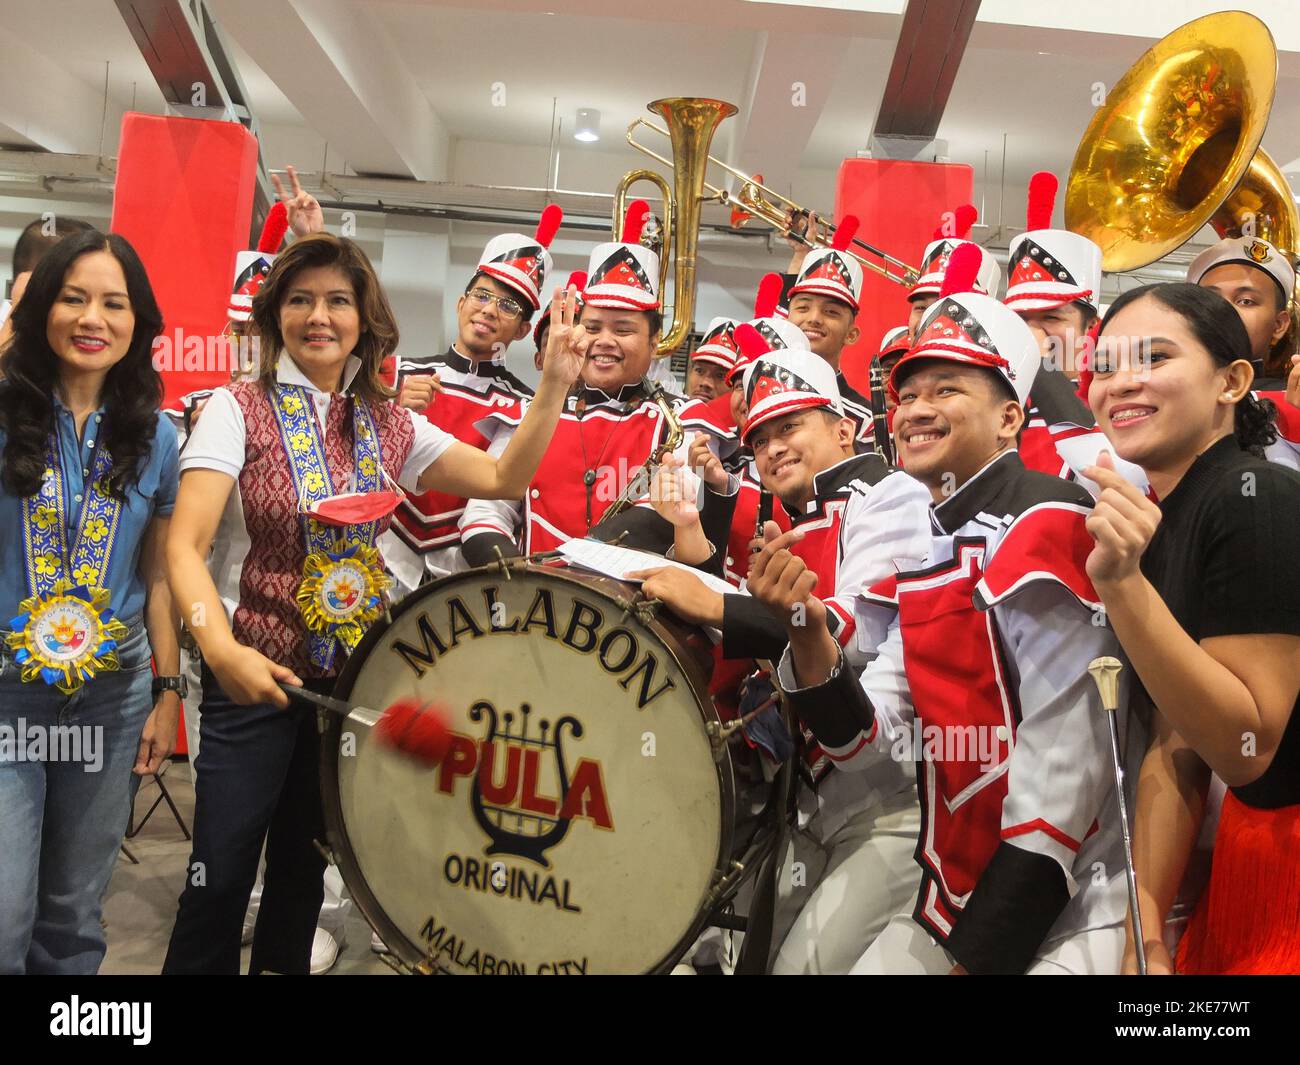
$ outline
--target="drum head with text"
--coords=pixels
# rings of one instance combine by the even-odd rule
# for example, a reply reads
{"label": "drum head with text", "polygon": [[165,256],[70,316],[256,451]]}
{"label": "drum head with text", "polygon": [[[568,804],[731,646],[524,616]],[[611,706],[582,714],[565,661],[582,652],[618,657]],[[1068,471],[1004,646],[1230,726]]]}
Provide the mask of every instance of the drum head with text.
{"label": "drum head with text", "polygon": [[355,705],[379,710],[412,695],[449,708],[452,734],[450,751],[434,769],[375,743],[360,715],[334,720],[326,736],[324,795],[332,846],[357,901],[400,959],[458,973],[627,973],[663,967],[688,945],[719,872],[732,812],[729,762],[716,763],[706,730],[704,679],[698,665],[664,626],[640,621],[616,601],[624,585],[535,566],[505,576],[478,571],[450,577],[414,594],[394,610],[392,624],[369,633],[340,679],[339,694]]}

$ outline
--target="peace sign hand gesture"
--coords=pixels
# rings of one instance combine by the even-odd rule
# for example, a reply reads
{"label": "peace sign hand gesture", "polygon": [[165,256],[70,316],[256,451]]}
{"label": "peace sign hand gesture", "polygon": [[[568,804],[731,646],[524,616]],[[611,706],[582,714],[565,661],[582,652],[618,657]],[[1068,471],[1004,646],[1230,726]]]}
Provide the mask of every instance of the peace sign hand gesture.
{"label": "peace sign hand gesture", "polygon": [[576,286],[571,285],[566,288],[556,286],[550,308],[550,323],[543,366],[543,378],[553,382],[566,390],[576,381],[585,363],[589,342],[586,332],[577,322],[579,310],[578,291]]}
{"label": "peace sign hand gesture", "polygon": [[302,189],[294,166],[290,165],[285,168],[291,183],[291,191],[286,191],[278,175],[272,174],[271,179],[277,194],[286,207],[289,227],[298,238],[326,230],[322,208],[316,198]]}

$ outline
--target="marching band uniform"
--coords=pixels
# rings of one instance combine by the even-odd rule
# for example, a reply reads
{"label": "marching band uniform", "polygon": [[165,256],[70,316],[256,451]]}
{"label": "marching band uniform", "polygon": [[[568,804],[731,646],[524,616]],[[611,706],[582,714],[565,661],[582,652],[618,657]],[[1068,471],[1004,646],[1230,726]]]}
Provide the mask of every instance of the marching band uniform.
{"label": "marching band uniform", "polygon": [[[437,357],[399,358],[397,366],[398,379],[415,374],[437,374],[442,387],[424,414],[457,439],[486,452],[503,425],[518,425],[532,390],[504,367],[504,353],[498,358],[477,360],[467,357],[454,346]],[[447,492],[406,493],[383,544],[387,563],[405,591],[411,591],[426,579],[464,570],[468,565],[462,551],[460,522],[468,501]],[[552,262],[548,247],[563,217],[559,206],[547,206],[533,237],[512,233],[496,237],[487,243],[476,270],[509,287],[536,313]],[[504,451],[504,441],[494,454]]]}
{"label": "marching band uniform", "polygon": [[[601,539],[625,529],[630,534],[623,545],[663,551],[672,541],[671,527],[650,508],[637,505],[602,526],[602,518],[658,446],[667,439],[670,428],[658,404],[650,400],[643,381],[625,384],[614,394],[580,383],[567,400],[553,437],[523,500],[470,500],[458,522],[467,558],[476,565],[492,560],[498,548],[504,557],[553,550],[569,539],[585,537],[599,526]],[[621,241],[598,244],[591,254],[584,306],[643,311],[658,309],[658,255],[639,243],[639,223],[629,219]],[[487,416],[495,434],[490,452],[498,455],[507,445],[526,408],[496,409]],[[682,413],[688,404],[679,396],[667,397],[673,412]]]}
{"label": "marching band uniform", "polygon": [[[774,931],[775,972],[844,972],[915,889],[911,859],[919,823],[911,764],[885,761],[866,774],[839,772],[808,733],[801,756],[805,767],[798,790],[799,822],[781,879]],[[825,601],[832,635],[858,661],[853,603],[860,588],[890,575],[898,558],[916,557],[928,544],[926,517],[928,494],[916,480],[890,468],[873,452],[849,457],[815,474],[815,495],[803,513],[788,512],[779,501],[774,509],[785,512],[788,525],[805,534],[789,549],[819,575],[815,593]],[[805,347],[791,346],[753,353],[744,377],[748,408],[745,435],[774,418],[817,407],[843,414],[833,369]],[[786,644],[785,627],[757,601],[745,595],[726,595],[723,603],[722,656],[777,659]],[[851,507],[856,519],[850,524],[843,520]],[[807,876],[794,875],[795,862]]]}
{"label": "marching band uniform", "polygon": [[[1113,634],[1093,622],[1100,603],[1083,569],[1092,541],[1083,524],[1092,501],[1082,488],[1026,469],[1015,451],[1005,451],[929,511],[932,537],[921,563],[873,586],[858,604],[858,639],[877,652],[858,681],[844,663],[821,685],[799,689],[787,651],[778,674],[795,707],[841,770],[871,769],[902,751],[921,758],[918,781],[923,823],[916,855],[922,885],[913,909],[895,916],[853,972],[947,972],[958,962],[972,973],[1042,971],[1117,972],[1123,946],[1125,907],[1123,864],[1105,717],[1092,704],[1089,661],[1118,650]],[[1024,404],[1040,363],[1037,345],[1026,326],[993,299],[965,292],[944,296],[929,310],[911,354],[893,371],[891,386],[912,359],[952,359],[998,372]],[[924,733],[935,726],[946,736],[975,733],[988,741],[989,765],[934,749]]]}

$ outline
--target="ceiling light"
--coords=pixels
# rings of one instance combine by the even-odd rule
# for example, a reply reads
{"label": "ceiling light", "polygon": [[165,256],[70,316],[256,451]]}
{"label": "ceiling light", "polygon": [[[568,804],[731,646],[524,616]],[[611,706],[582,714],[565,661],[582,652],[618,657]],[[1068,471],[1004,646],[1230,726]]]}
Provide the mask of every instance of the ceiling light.
{"label": "ceiling light", "polygon": [[586,143],[597,142],[600,138],[599,128],[600,120],[600,114],[599,110],[587,108],[579,108],[576,115],[573,139]]}

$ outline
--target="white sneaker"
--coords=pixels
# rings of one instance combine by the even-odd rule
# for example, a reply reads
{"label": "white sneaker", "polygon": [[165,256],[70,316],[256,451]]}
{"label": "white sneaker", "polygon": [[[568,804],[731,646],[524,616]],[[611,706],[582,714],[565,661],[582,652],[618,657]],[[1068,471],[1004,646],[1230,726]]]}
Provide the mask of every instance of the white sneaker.
{"label": "white sneaker", "polygon": [[388,953],[388,948],[377,932],[372,932],[370,946],[373,953],[380,954]]}
{"label": "white sneaker", "polygon": [[335,939],[333,935],[324,929],[317,927],[313,941],[310,968],[311,975],[321,975],[327,973],[336,963],[339,950],[343,944]]}

